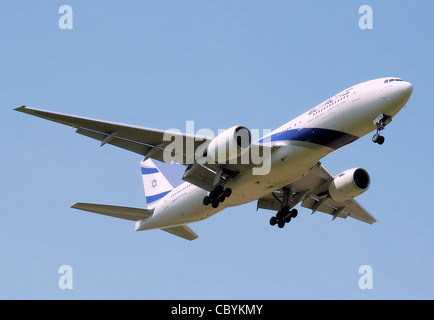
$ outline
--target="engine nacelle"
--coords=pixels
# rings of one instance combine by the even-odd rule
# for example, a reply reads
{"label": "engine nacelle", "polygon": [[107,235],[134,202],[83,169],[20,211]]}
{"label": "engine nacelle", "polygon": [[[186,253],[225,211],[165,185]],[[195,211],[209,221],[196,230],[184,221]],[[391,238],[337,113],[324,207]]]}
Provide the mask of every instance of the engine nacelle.
{"label": "engine nacelle", "polygon": [[217,163],[227,163],[231,161],[236,159],[249,150],[251,145],[251,134],[250,130],[245,127],[241,126],[235,126],[224,131],[213,139],[204,152],[204,156],[208,156]]}
{"label": "engine nacelle", "polygon": [[359,168],[354,168],[345,171],[336,176],[333,180],[328,189],[329,194],[332,199],[339,202],[342,202],[346,200],[351,199],[359,195],[368,190],[370,183],[370,177],[366,170]]}

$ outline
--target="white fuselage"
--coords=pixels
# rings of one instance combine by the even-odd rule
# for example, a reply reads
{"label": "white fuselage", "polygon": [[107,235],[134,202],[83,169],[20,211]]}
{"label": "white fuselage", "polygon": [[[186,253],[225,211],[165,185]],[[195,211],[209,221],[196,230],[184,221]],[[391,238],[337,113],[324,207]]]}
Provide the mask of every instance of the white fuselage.
{"label": "white fuselage", "polygon": [[244,204],[258,199],[269,194],[302,177],[322,158],[328,154],[352,142],[376,129],[374,121],[381,114],[393,117],[404,107],[412,92],[412,85],[400,79],[391,77],[372,80],[356,85],[341,92],[273,131],[268,135],[258,141],[260,143],[268,138],[272,145],[278,147],[271,155],[271,169],[267,175],[255,175],[252,170],[243,173],[228,181],[225,186],[232,188],[232,195],[228,198],[217,208],[203,205],[203,199],[209,192],[187,182],[183,183],[168,194],[156,204],[153,215],[136,223],[136,231],[182,225],[205,219],[228,207]]}

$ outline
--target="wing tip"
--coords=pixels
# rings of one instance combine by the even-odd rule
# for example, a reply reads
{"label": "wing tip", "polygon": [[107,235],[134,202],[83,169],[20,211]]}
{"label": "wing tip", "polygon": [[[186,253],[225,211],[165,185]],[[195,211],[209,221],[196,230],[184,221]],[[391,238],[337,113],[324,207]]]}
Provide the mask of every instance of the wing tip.
{"label": "wing tip", "polygon": [[74,203],[74,204],[70,206],[70,208],[79,209],[79,207],[81,203],[79,202],[78,202]]}
{"label": "wing tip", "polygon": [[16,108],[13,109],[13,110],[21,112],[25,112],[27,108],[25,105],[21,105],[23,106],[20,106]]}

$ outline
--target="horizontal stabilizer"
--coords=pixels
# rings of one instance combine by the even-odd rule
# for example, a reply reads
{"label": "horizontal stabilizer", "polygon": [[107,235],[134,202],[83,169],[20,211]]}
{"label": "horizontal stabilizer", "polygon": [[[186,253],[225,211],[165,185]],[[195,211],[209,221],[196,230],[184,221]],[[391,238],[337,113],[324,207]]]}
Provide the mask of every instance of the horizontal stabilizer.
{"label": "horizontal stabilizer", "polygon": [[160,229],[167,232],[180,237],[190,241],[195,239],[198,238],[198,235],[186,225],[183,225],[179,226],[166,228]]}
{"label": "horizontal stabilizer", "polygon": [[75,203],[71,208],[87,211],[100,214],[114,217],[129,220],[136,221],[141,220],[147,218],[152,215],[154,209],[146,209],[127,207],[109,205],[86,203]]}

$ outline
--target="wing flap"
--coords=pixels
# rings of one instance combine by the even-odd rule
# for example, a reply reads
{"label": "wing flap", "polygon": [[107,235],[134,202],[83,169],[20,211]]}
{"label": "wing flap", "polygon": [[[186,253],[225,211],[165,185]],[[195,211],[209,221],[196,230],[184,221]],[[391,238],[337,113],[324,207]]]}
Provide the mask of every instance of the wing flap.
{"label": "wing flap", "polygon": [[215,186],[214,183],[216,173],[208,168],[197,163],[193,165],[188,166],[182,178],[183,180],[191,183],[205,190],[209,191],[213,190]]}
{"label": "wing flap", "polygon": [[[313,209],[313,213],[317,211],[318,211],[332,215],[340,208],[331,207],[327,201],[319,200],[318,200],[311,197],[304,199],[301,205],[301,206],[306,208]],[[346,216],[341,216],[342,218],[346,218]]]}
{"label": "wing flap", "polygon": [[369,213],[364,207],[359,204],[356,200],[352,199],[345,201],[345,203],[340,203],[331,199],[330,203],[332,206],[336,206],[336,204],[343,206],[344,204],[343,213],[353,218],[366,223],[371,224],[372,224],[379,221]]}
{"label": "wing flap", "polygon": [[[144,155],[151,149],[153,148],[153,146],[142,143],[135,141],[130,140],[115,136],[106,143],[128,150],[139,154]],[[110,134],[104,133],[99,132],[80,127],[76,131],[76,133],[89,137],[102,142],[110,136]]]}
{"label": "wing flap", "polygon": [[95,213],[109,216],[128,220],[135,221],[141,220],[147,218],[152,215],[153,211],[152,209],[145,209],[128,207],[108,205],[100,204],[86,203],[82,203],[78,202],[71,206],[71,208]]}
{"label": "wing flap", "polygon": [[332,215],[333,215],[333,218],[339,217],[341,218],[345,218],[349,216],[360,221],[370,224],[377,222],[377,220],[365,209],[356,201],[354,199],[348,200],[344,202],[337,202],[332,199],[328,198],[322,199],[318,199],[312,197],[305,199],[302,203],[302,207],[308,208],[313,210],[312,213],[318,211]]}
{"label": "wing flap", "polygon": [[264,209],[268,210],[279,211],[281,208],[281,202],[276,199],[272,198],[274,197],[267,196],[267,197],[260,198],[257,203],[257,209]]}
{"label": "wing flap", "polygon": [[162,230],[172,234],[190,241],[194,240],[198,238],[198,235],[190,228],[186,225],[180,225],[180,226],[165,228],[160,229]]}

